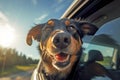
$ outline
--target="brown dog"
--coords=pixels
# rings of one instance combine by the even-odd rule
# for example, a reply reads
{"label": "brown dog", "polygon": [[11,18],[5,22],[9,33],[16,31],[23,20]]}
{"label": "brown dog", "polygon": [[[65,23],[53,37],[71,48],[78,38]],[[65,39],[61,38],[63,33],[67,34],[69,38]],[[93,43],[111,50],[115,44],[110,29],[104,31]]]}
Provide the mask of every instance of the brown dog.
{"label": "brown dog", "polygon": [[32,28],[29,32],[27,36],[27,37],[26,41],[28,45],[31,45],[32,43],[32,39],[36,40],[40,42],[39,50],[40,50],[41,61],[40,62],[38,71],[39,77],[40,80],[70,80],[70,78],[68,78],[68,76],[71,77],[73,73],[71,72],[74,72],[80,57],[81,53],[82,40],[83,36],[87,34],[88,35],[93,35],[97,30],[96,26],[87,22],[83,22],[67,19],[63,19],[59,20],[55,19],[52,19],[47,22],[43,24],[40,24]]}

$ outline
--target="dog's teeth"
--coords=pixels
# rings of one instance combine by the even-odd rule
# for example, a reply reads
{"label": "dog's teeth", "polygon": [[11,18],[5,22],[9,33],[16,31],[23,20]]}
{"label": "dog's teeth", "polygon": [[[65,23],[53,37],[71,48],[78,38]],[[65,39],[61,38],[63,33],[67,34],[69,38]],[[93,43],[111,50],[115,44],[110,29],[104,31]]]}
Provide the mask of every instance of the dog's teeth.
{"label": "dog's teeth", "polygon": [[70,55],[68,55],[67,57],[67,61],[69,59]]}

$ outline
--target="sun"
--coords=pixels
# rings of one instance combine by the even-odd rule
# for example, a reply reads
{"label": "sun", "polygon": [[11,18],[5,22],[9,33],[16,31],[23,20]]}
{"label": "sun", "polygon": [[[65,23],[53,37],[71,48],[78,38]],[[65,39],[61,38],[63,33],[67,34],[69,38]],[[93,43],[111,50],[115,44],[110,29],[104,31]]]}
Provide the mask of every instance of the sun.
{"label": "sun", "polygon": [[14,42],[15,36],[14,30],[10,25],[6,24],[2,25],[4,24],[0,24],[0,46],[7,47],[8,47]]}

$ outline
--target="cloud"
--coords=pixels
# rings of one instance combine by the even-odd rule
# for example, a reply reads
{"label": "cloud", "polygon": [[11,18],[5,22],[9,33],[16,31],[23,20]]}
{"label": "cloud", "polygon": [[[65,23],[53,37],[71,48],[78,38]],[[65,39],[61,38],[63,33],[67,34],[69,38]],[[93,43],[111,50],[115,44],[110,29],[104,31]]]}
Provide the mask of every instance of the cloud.
{"label": "cloud", "polygon": [[44,14],[39,17],[35,19],[35,23],[43,22],[48,16],[48,14]]}
{"label": "cloud", "polygon": [[32,0],[33,5],[37,5],[37,0]]}
{"label": "cloud", "polygon": [[56,0],[58,3],[62,3],[64,0]]}
{"label": "cloud", "polygon": [[3,27],[8,29],[12,31],[14,30],[12,26],[10,24],[8,19],[6,15],[0,11],[0,29],[4,28]]}
{"label": "cloud", "polygon": [[66,6],[64,5],[60,5],[60,6],[55,8],[55,12],[59,12],[61,10]]}
{"label": "cloud", "polygon": [[7,23],[8,22],[8,18],[1,12],[0,13],[0,24]]}
{"label": "cloud", "polygon": [[0,45],[4,47],[9,47],[7,46],[11,45],[11,43],[15,42],[13,41],[15,37],[14,32],[15,32],[14,28],[10,25],[9,21],[6,15],[0,11],[0,34],[1,38],[0,41]]}
{"label": "cloud", "polygon": [[69,5],[67,4],[72,1],[69,0],[56,0],[56,4],[53,5],[52,7],[53,7],[55,12],[59,12],[67,6],[65,5]]}
{"label": "cloud", "polygon": [[37,19],[40,21],[44,19],[48,16],[48,14],[44,14]]}

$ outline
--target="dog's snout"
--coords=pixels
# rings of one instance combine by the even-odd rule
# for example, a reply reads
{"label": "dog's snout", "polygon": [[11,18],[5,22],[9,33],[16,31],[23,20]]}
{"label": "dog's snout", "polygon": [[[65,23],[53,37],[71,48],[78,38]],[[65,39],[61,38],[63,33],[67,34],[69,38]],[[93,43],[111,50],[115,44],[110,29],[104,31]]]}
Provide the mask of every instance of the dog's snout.
{"label": "dog's snout", "polygon": [[66,48],[67,47],[68,47],[71,42],[70,35],[66,33],[58,33],[58,34],[54,36],[53,43],[55,46],[56,47],[62,49]]}

